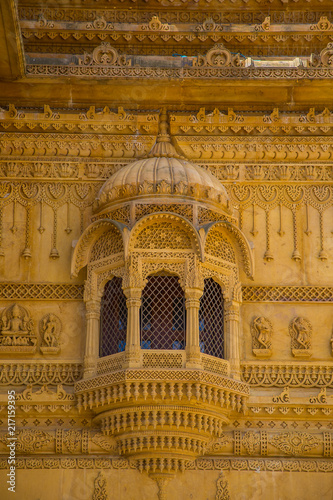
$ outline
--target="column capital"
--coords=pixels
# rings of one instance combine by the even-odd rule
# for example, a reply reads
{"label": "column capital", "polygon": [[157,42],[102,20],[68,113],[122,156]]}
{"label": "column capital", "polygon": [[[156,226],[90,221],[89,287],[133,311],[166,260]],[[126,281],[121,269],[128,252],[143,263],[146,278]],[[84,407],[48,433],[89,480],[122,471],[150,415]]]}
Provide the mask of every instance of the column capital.
{"label": "column capital", "polygon": [[185,290],[185,299],[193,299],[200,300],[200,299],[203,294],[203,288],[192,288],[186,287]]}
{"label": "column capital", "polygon": [[125,295],[127,299],[141,299],[142,291],[142,289],[137,287],[125,287],[127,288],[123,288],[124,295]]}
{"label": "column capital", "polygon": [[89,314],[94,313],[99,315],[100,314],[101,300],[97,298],[93,298],[95,299],[90,299],[85,302],[85,305],[87,314]]}

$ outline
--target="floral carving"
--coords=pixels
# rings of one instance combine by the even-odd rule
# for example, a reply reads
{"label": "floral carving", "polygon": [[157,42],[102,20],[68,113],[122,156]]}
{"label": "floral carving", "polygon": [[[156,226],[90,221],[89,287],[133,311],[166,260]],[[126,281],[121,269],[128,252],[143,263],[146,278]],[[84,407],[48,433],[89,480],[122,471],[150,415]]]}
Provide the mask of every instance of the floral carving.
{"label": "floral carving", "polygon": [[326,31],[331,30],[333,26],[332,24],[327,17],[328,16],[321,16],[317,24],[314,24],[310,26],[311,31],[312,30],[319,31]]}
{"label": "floral carving", "polygon": [[63,441],[70,453],[74,453],[79,451],[80,444],[81,440],[81,431],[72,429],[65,433]]}
{"label": "floral carving", "polygon": [[109,436],[107,436],[101,433],[96,433],[90,440],[104,450],[108,451],[109,452],[116,452],[117,448],[117,444],[115,439]]}
{"label": "floral carving", "polygon": [[130,66],[131,62],[130,60],[127,60],[125,55],[119,55],[117,50],[111,46],[109,42],[104,42],[93,50],[92,54],[84,53],[83,59],[79,59],[79,65],[89,66],[93,65],[102,66]]}
{"label": "floral carving", "polygon": [[292,354],[296,357],[309,357],[311,354],[311,347],[312,327],[310,321],[304,318],[298,317],[293,319],[289,326],[289,333],[291,337],[291,344]]}
{"label": "floral carving", "polygon": [[221,452],[224,447],[233,442],[233,438],[230,435],[226,434],[222,434],[219,438],[213,441],[207,445],[205,452],[208,453],[217,453]]}
{"label": "floral carving", "polygon": [[259,434],[252,431],[247,431],[244,435],[242,439],[242,444],[245,449],[249,455],[254,455],[259,448],[260,442],[260,436]]}
{"label": "floral carving", "polygon": [[145,24],[141,25],[141,30],[154,31],[168,31],[170,30],[170,26],[166,23],[162,23],[158,17],[157,15],[154,15],[147,25]]}
{"label": "floral carving", "polygon": [[253,350],[253,354],[259,357],[269,357],[271,354],[271,350],[272,324],[268,319],[264,317],[255,317],[251,324],[252,346]]}
{"label": "floral carving", "polygon": [[[17,452],[28,453],[32,453],[44,447],[54,439],[52,436],[45,432],[40,430],[35,430],[25,429],[18,432],[16,436],[17,439],[16,444],[16,448]],[[9,435],[7,434],[0,438],[0,441],[7,445],[8,441]]]}
{"label": "floral carving", "polygon": [[197,66],[225,67],[231,66],[238,67],[244,66],[244,62],[241,58],[241,54],[232,55],[230,51],[225,48],[222,44],[217,44],[207,52],[206,56],[199,55],[197,59]]}
{"label": "floral carving", "polygon": [[92,498],[92,500],[107,500],[107,484],[106,479],[102,471],[101,470],[96,478],[95,477],[94,484],[94,490]]}
{"label": "floral carving", "polygon": [[285,432],[287,433],[278,434],[271,438],[269,441],[270,444],[288,455],[301,455],[306,452],[310,451],[317,447],[321,444],[321,440],[314,436],[308,433],[294,432]]}
{"label": "floral carving", "polygon": [[221,472],[217,480],[217,486],[215,500],[230,500],[229,487],[228,482],[224,477],[223,473]]}

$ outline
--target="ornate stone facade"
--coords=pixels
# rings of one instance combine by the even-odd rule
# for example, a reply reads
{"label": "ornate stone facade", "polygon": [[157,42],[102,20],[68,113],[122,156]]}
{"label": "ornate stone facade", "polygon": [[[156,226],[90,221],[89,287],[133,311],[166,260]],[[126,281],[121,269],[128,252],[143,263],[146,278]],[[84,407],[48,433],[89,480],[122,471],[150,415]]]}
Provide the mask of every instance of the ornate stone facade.
{"label": "ornate stone facade", "polygon": [[[332,98],[333,22],[331,0],[269,0],[229,0],[137,1],[77,0],[75,4],[5,0],[0,8],[1,28],[0,107],[0,497],[12,498],[7,482],[9,445],[15,433],[16,493],[21,500],[188,498],[220,500],[281,498],[330,499],[333,447],[332,199],[333,117]],[[7,420],[13,406],[12,391],[16,392],[14,425]],[[107,296],[108,283],[117,283],[111,298]],[[151,296],[151,279],[156,277],[156,296]]]}

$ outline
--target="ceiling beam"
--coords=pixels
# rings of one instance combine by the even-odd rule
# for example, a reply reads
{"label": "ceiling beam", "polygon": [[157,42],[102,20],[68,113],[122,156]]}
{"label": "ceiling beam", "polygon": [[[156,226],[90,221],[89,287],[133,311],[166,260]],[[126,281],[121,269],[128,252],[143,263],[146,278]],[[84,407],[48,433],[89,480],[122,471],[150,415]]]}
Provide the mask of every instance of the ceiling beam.
{"label": "ceiling beam", "polygon": [[24,52],[19,25],[17,9],[15,0],[1,0],[0,5],[0,80],[15,80],[23,77],[25,72]]}

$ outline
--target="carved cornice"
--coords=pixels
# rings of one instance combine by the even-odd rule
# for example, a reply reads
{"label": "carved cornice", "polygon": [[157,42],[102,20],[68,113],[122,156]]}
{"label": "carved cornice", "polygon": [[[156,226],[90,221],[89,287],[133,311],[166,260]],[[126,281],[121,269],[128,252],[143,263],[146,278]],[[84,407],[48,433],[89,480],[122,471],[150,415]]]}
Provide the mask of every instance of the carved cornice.
{"label": "carved cornice", "polygon": [[314,108],[310,108],[305,112],[300,112],[286,113],[278,108],[274,108],[271,112],[263,113],[235,110],[231,107],[226,110],[221,110],[217,108],[211,111],[207,111],[203,106],[196,114],[171,114],[170,118],[171,130],[172,135],[186,134],[188,136],[198,136],[209,135],[213,133],[222,134],[234,134],[244,133],[248,135],[252,134],[259,135],[270,133],[274,134],[276,133],[289,135],[309,134],[317,132],[328,133],[333,125],[333,115],[327,107],[323,111],[319,112]]}
{"label": "carved cornice", "polygon": [[14,129],[32,130],[36,129],[42,131],[49,130],[54,130],[60,133],[64,131],[75,132],[86,132],[118,133],[125,135],[130,133],[153,134],[157,135],[158,125],[158,113],[136,113],[125,111],[122,107],[118,107],[117,113],[106,106],[102,109],[98,109],[94,106],[91,106],[85,110],[70,110],[66,111],[52,110],[49,105],[45,104],[43,110],[35,111],[17,109],[14,105],[10,104],[8,109],[0,109],[0,123],[4,129],[10,128]]}
{"label": "carved cornice", "polygon": [[240,80],[249,79],[269,80],[274,79],[281,79],[296,80],[305,79],[316,80],[331,79],[333,76],[333,69],[329,67],[325,68],[298,68],[292,67],[288,68],[278,67],[237,68],[233,67],[221,68],[217,67],[167,68],[144,67],[140,68],[134,67],[113,67],[97,66],[93,68],[81,66],[67,66],[40,64],[26,64],[26,73],[28,77],[69,77],[94,78],[122,79],[126,78],[143,79],[149,78],[154,79],[166,79],[179,80],[198,79],[202,80],[211,79],[215,80],[222,79]]}
{"label": "carved cornice", "polygon": [[[120,3],[118,9],[104,9],[99,5],[89,8],[82,6],[78,8],[57,6],[53,7],[39,7],[30,2],[26,5],[20,3],[18,10],[20,21],[36,21],[40,23],[46,19],[51,21],[92,23],[103,19],[108,23],[147,23],[154,16],[149,10],[141,9],[124,9]],[[239,0],[240,9],[235,5],[235,1],[230,1],[229,10],[209,8],[209,4],[206,9],[199,10],[170,8],[162,10],[154,9],[154,13],[162,23],[203,23],[208,19],[213,19],[215,23],[230,23],[241,24],[245,23],[256,24],[262,23],[267,16],[257,0],[251,4],[247,1],[247,8],[244,12],[243,5],[246,0]],[[277,0],[275,5],[270,4],[269,10],[272,23],[292,24],[297,23],[313,24],[319,21],[325,10],[325,4],[319,3],[321,10],[305,10],[297,9],[297,2],[293,0],[296,8],[281,11],[281,0]]]}

